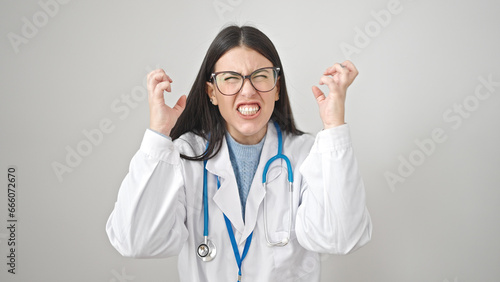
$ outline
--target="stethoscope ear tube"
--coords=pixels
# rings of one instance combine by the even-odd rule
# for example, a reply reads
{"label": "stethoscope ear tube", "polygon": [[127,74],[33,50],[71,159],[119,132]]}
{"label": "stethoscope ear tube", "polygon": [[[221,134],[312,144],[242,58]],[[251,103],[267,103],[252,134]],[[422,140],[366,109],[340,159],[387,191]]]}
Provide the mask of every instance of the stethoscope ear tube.
{"label": "stethoscope ear tube", "polygon": [[277,131],[278,139],[278,153],[273,157],[267,161],[264,168],[262,178],[262,182],[265,190],[267,193],[267,173],[270,166],[272,162],[278,159],[282,159],[286,162],[289,186],[289,224],[287,237],[283,238],[281,241],[273,242],[269,239],[268,231],[267,218],[267,207],[266,198],[265,196],[263,201],[264,207],[264,230],[266,239],[268,246],[283,246],[287,245],[290,239],[291,230],[292,224],[292,218],[293,196],[293,172],[291,167],[291,163],[288,157],[282,154],[282,144],[283,144],[281,131],[277,122],[274,122]]}
{"label": "stethoscope ear tube", "polygon": [[[292,217],[293,195],[293,182],[289,182],[289,225],[288,230],[287,237],[283,238],[281,241],[273,242],[269,239],[268,231],[267,216],[267,205],[266,198],[265,196],[263,200],[264,210],[264,230],[266,239],[268,246],[272,247],[275,246],[283,246],[287,245],[290,240],[290,237],[292,225]],[[267,193],[267,183],[263,182],[264,189]]]}

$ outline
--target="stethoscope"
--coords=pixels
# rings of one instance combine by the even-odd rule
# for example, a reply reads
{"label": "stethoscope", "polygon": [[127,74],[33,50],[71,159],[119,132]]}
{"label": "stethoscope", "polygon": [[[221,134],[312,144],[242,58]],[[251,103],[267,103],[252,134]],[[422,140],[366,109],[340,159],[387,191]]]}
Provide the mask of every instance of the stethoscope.
{"label": "stethoscope", "polygon": [[[267,219],[267,209],[266,200],[264,196],[264,226],[266,241],[269,246],[283,246],[287,245],[290,239],[290,235],[292,223],[292,212],[293,190],[293,173],[290,161],[287,156],[282,154],[282,135],[281,130],[277,122],[274,120],[278,138],[278,153],[266,162],[263,172],[262,179],[262,183],[265,190],[267,191],[267,173],[270,166],[276,159],[282,159],[286,162],[288,174],[289,190],[289,224],[287,237],[286,237],[279,241],[271,241],[268,236]],[[207,160],[204,161],[203,186],[203,199],[204,221],[204,240],[198,247],[196,253],[200,259],[206,262],[213,260],[217,254],[216,247],[212,241],[208,239],[208,207],[207,184],[207,171],[206,166]],[[242,256],[240,257],[237,245],[234,236],[230,221],[224,213],[224,217],[231,242],[240,271],[238,272],[241,279],[241,263],[245,257],[251,242],[253,231],[248,237],[246,241]],[[219,178],[217,176],[217,189],[220,188]]]}

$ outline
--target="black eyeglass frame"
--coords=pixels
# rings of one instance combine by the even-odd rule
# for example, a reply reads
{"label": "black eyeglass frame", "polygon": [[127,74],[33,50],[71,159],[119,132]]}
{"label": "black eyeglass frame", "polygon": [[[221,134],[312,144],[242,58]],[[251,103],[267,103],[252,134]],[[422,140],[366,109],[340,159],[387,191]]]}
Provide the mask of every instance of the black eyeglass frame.
{"label": "black eyeglass frame", "polygon": [[[231,71],[223,71],[212,73],[209,82],[210,82],[214,83],[221,94],[227,96],[233,96],[240,92],[244,84],[244,80],[248,78],[253,88],[259,92],[269,92],[273,90],[276,86],[278,79],[280,71],[280,67],[263,67],[265,68],[260,68],[254,71],[250,74],[245,76],[237,72]],[[229,73],[240,76],[242,79],[242,83],[239,89],[235,93],[231,94],[226,94],[222,92],[217,84],[216,80],[216,76],[221,73]],[[252,75],[253,75],[257,72],[265,69],[273,69],[276,78],[273,86],[270,90],[264,91],[262,91],[256,88],[253,83],[251,79]]]}

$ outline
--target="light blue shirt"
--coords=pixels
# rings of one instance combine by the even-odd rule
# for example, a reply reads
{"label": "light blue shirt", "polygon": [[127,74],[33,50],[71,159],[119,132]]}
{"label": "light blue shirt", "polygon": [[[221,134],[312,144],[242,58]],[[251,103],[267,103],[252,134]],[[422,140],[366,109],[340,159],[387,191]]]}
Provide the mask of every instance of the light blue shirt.
{"label": "light blue shirt", "polygon": [[245,208],[247,199],[252,182],[259,163],[261,153],[265,139],[265,136],[258,144],[252,145],[243,145],[234,140],[229,133],[226,133],[226,138],[229,151],[230,160],[234,171],[238,187],[243,217],[243,221],[245,218]]}

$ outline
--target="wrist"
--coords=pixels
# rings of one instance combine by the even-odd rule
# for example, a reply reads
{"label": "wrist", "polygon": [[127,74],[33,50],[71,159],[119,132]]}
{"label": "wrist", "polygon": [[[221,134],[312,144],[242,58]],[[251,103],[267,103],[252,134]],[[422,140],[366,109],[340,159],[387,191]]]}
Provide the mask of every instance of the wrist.
{"label": "wrist", "polygon": [[345,121],[344,120],[341,120],[337,121],[329,123],[323,123],[323,129],[328,129],[343,125],[345,124]]}
{"label": "wrist", "polygon": [[324,129],[327,129],[339,126],[345,124],[345,109],[342,104],[342,106],[335,107],[330,113],[331,114],[326,114],[322,116],[323,126]]}
{"label": "wrist", "polygon": [[170,140],[172,140],[171,137],[162,133],[157,131],[150,128],[149,129],[149,130],[161,136]]}
{"label": "wrist", "polygon": [[155,126],[151,124],[150,125],[149,129],[159,134],[166,136],[170,136],[170,133],[171,129],[168,129],[164,127]]}

